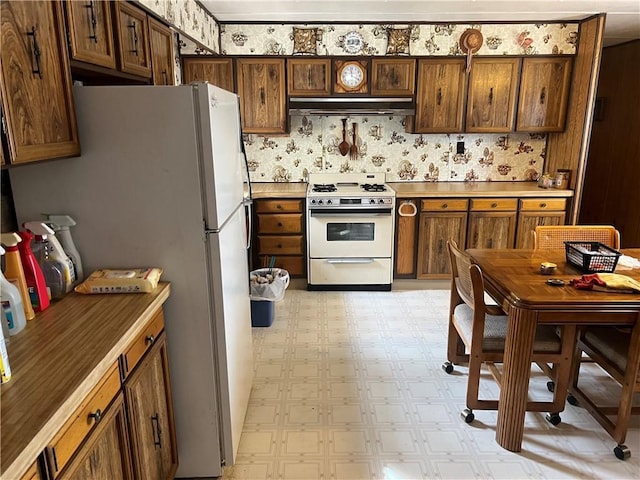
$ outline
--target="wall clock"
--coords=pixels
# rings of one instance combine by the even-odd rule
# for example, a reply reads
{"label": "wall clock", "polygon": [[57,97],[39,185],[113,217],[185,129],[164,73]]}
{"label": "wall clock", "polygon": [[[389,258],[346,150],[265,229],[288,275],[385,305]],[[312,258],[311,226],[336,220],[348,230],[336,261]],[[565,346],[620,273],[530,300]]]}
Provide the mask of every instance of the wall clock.
{"label": "wall clock", "polygon": [[366,67],[358,61],[346,61],[340,65],[337,70],[337,91],[352,92],[360,91],[366,84],[367,79],[366,72]]}

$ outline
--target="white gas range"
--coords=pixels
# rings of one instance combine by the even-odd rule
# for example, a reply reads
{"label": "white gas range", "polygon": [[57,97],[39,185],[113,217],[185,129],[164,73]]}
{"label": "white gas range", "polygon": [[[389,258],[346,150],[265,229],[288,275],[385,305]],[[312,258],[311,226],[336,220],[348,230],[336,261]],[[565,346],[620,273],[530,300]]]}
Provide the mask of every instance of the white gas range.
{"label": "white gas range", "polygon": [[335,174],[319,173],[309,175],[309,185],[307,191],[308,286],[308,290],[391,290],[393,271],[393,252],[395,191],[385,184],[385,173],[357,173]]}

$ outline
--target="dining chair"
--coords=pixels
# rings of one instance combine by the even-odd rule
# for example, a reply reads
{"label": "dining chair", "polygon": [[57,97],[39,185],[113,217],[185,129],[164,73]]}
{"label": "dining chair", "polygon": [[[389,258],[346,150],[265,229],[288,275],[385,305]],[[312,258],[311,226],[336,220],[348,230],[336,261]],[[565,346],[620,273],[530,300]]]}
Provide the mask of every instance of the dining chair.
{"label": "dining chair", "polygon": [[[468,364],[466,407],[460,414],[468,424],[474,420],[473,410],[497,410],[499,401],[495,399],[479,399],[479,393],[481,366],[485,364],[496,381],[500,386],[501,374],[495,363],[503,363],[508,316],[498,305],[486,305],[485,300],[484,281],[480,267],[472,263],[470,256],[465,252],[459,249],[454,241],[450,240],[448,244],[452,272],[448,336],[447,360],[441,367],[448,373],[453,373],[454,364]],[[558,336],[553,326],[539,325],[533,347],[532,363],[547,362],[554,365],[553,373],[556,384],[552,401],[527,401],[526,411],[547,411],[546,419],[555,426],[562,421],[559,414],[564,408],[568,387],[571,364],[574,347],[573,340],[576,326],[565,326],[567,335]]]}
{"label": "dining chair", "polygon": [[609,404],[597,398],[593,390],[579,384],[580,367],[575,369],[570,390],[581,406],[583,406],[617,443],[613,450],[616,457],[622,460],[629,458],[631,454],[630,449],[624,444],[630,421],[630,415],[640,413],[640,406],[634,404],[634,394],[640,391],[640,362],[632,364],[628,361],[631,339],[630,329],[612,326],[588,326],[579,331],[576,354],[576,366],[583,351],[621,386],[621,392],[616,405],[611,405],[610,401],[612,397],[608,394]]}
{"label": "dining chair", "polygon": [[620,249],[620,235],[617,229],[612,226],[602,225],[560,225],[556,226],[537,226],[533,231],[533,239],[534,249],[556,249],[565,250],[564,241],[590,241],[602,243],[612,248],[616,249]]}

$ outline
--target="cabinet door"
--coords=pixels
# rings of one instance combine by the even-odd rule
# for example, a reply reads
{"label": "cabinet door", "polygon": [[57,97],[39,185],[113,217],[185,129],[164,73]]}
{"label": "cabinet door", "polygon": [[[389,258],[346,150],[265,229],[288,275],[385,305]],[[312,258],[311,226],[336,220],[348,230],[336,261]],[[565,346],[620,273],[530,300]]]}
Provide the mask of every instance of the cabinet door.
{"label": "cabinet door", "polygon": [[466,132],[509,132],[513,130],[514,124],[516,94],[518,82],[520,59],[516,58],[504,59],[491,59],[484,58],[473,60],[469,81],[467,104]]}
{"label": "cabinet door", "polygon": [[291,96],[326,96],[330,95],[331,64],[331,59],[287,59],[288,83],[288,94]]}
{"label": "cabinet door", "polygon": [[66,1],[69,40],[72,59],[114,69],[116,68],[116,59],[111,18],[110,2],[88,0],[84,1]]}
{"label": "cabinet door", "polygon": [[136,478],[143,479],[172,479],[177,469],[177,452],[171,396],[166,343],[165,335],[163,333],[155,342],[154,346],[140,363],[125,384],[125,389],[133,455]]}
{"label": "cabinet door", "polygon": [[536,226],[542,225],[545,226],[549,225],[553,226],[560,225],[564,225],[565,219],[565,211],[557,211],[553,212],[549,212],[520,212],[519,215],[517,229],[516,248],[529,249],[534,248],[532,232],[535,230]]}
{"label": "cabinet door", "polygon": [[415,133],[439,133],[458,132],[462,131],[464,103],[464,90],[466,78],[465,70],[466,60],[462,59],[438,60],[424,59],[419,61],[418,72],[418,89],[415,120]]}
{"label": "cabinet door", "polygon": [[152,18],[148,18],[152,73],[153,85],[172,85],[175,83],[174,76],[173,38],[171,31],[168,27]]}
{"label": "cabinet door", "polygon": [[517,120],[517,130],[535,132],[559,132],[564,130],[565,124],[571,74],[571,58],[525,58],[523,60]]}
{"label": "cabinet door", "polygon": [[122,0],[119,0],[114,3],[118,45],[118,54],[120,70],[124,72],[148,78],[151,78],[151,62],[149,52],[149,48],[147,16],[143,11]]}
{"label": "cabinet door", "polygon": [[467,212],[456,212],[438,213],[426,212],[421,214],[420,219],[417,279],[449,276],[451,271],[447,244],[447,240],[454,239],[458,245],[464,245],[467,216]]}
{"label": "cabinet door", "polygon": [[502,211],[495,212],[471,212],[469,215],[469,223],[467,237],[467,248],[513,248],[515,238],[516,212]]}
{"label": "cabinet door", "polygon": [[394,259],[395,259],[395,267],[394,276],[397,278],[415,278],[416,272],[416,254],[419,216],[418,213],[418,200],[413,199],[398,201],[396,220],[396,233]]}
{"label": "cabinet door", "polygon": [[183,82],[186,84],[205,81],[231,92],[234,92],[233,67],[232,59],[228,58],[214,58],[197,56],[199,57],[183,57],[182,62]]}
{"label": "cabinet door", "polygon": [[125,480],[134,479],[131,464],[124,406],[122,394],[119,394],[81,448],[76,453],[73,459],[62,473],[59,479],[68,480]]}
{"label": "cabinet door", "polygon": [[242,117],[243,133],[270,134],[277,134],[286,133],[287,114],[286,109],[284,59],[237,59],[237,73],[238,91],[240,98]]}
{"label": "cabinet door", "polygon": [[11,164],[79,155],[80,151],[71,85],[71,78],[62,15],[62,4],[58,1],[2,1],[0,5],[1,39],[0,59],[2,98],[2,109],[5,120]]}
{"label": "cabinet door", "polygon": [[372,61],[372,95],[377,96],[391,96],[395,95],[402,96],[411,96],[414,94],[415,76],[415,59],[380,59],[374,58]]}

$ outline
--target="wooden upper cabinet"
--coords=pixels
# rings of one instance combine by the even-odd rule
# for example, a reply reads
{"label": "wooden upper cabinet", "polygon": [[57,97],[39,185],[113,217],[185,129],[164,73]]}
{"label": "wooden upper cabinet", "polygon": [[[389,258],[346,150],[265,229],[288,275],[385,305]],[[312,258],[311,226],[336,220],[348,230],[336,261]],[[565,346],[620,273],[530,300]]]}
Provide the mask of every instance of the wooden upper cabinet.
{"label": "wooden upper cabinet", "polygon": [[418,88],[414,129],[415,133],[438,133],[461,132],[463,120],[465,84],[466,80],[466,59],[421,59],[418,64]]}
{"label": "wooden upper cabinet", "polygon": [[552,57],[550,58],[524,58],[522,70],[516,131],[542,132],[559,132],[564,130],[570,86],[572,59],[564,57]]}
{"label": "wooden upper cabinet", "polygon": [[0,41],[0,80],[2,92],[2,108],[5,121],[11,164],[79,155],[80,151],[72,92],[68,52],[64,29],[62,4],[58,1],[2,1],[0,5],[1,36]]}
{"label": "wooden upper cabinet", "polygon": [[516,96],[519,76],[520,58],[482,58],[473,60],[470,74],[467,101],[466,132],[508,132],[513,131],[514,125]]}
{"label": "wooden upper cabinet", "polygon": [[372,61],[372,80],[371,93],[375,96],[413,96],[415,89],[415,60],[406,58],[402,59],[382,59],[374,58]]}
{"label": "wooden upper cabinet", "polygon": [[288,83],[288,94],[291,96],[326,96],[330,95],[331,87],[331,59],[287,59]]}
{"label": "wooden upper cabinet", "polygon": [[150,47],[153,85],[174,85],[175,81],[174,76],[173,36],[171,30],[164,24],[154,19],[149,17],[148,20]]}
{"label": "wooden upper cabinet", "polygon": [[243,58],[237,60],[237,83],[242,115],[242,125],[244,133],[266,134],[277,134],[286,133],[287,120],[285,78],[285,68],[284,59],[270,58]]}
{"label": "wooden upper cabinet", "polygon": [[116,57],[114,45],[110,2],[87,0],[85,1],[66,1],[67,22],[71,59],[109,68],[116,69]]}
{"label": "wooden upper cabinet", "polygon": [[149,78],[152,76],[148,36],[148,23],[146,13],[129,3],[122,0],[114,1],[119,64],[120,70],[124,72]]}
{"label": "wooden upper cabinet", "polygon": [[233,67],[233,62],[231,58],[204,56],[197,56],[193,57],[182,57],[182,64],[183,82],[187,84],[206,81],[214,85],[231,92],[235,92],[234,86]]}

